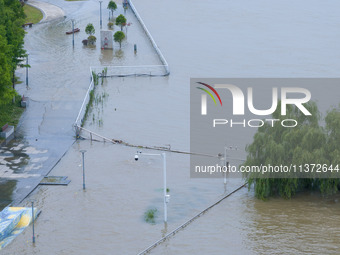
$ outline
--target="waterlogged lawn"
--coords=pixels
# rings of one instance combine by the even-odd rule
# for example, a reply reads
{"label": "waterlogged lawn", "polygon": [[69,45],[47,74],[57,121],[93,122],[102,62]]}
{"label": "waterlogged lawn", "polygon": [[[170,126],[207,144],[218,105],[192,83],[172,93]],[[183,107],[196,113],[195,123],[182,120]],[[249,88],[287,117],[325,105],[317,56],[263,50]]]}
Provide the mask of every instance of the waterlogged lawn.
{"label": "waterlogged lawn", "polygon": [[16,101],[13,105],[13,103],[5,104],[6,105],[0,104],[0,128],[6,124],[8,123],[10,125],[17,126],[17,125],[19,121],[20,117],[24,110],[24,108],[20,107],[20,105],[21,97],[19,96],[16,97]]}
{"label": "waterlogged lawn", "polygon": [[24,11],[27,17],[26,16],[25,22],[28,23],[38,23],[41,19],[42,21],[43,16],[42,12],[39,10],[33,7],[26,4],[24,7]]}

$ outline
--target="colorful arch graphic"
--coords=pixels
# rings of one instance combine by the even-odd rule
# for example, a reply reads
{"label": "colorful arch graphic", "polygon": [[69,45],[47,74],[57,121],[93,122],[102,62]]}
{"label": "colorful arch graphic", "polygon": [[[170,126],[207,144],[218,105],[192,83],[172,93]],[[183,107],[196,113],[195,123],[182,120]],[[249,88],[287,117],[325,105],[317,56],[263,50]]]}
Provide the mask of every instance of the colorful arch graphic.
{"label": "colorful arch graphic", "polygon": [[[222,102],[220,97],[216,90],[211,86],[205,83],[199,82],[197,82],[197,83],[207,87],[208,88],[216,95],[219,100],[219,101],[222,107]],[[208,94],[210,95],[210,96],[213,100],[215,104],[216,106],[217,104],[217,103],[214,97],[211,92],[210,92],[206,89],[199,87],[195,87],[197,88],[204,91]]]}

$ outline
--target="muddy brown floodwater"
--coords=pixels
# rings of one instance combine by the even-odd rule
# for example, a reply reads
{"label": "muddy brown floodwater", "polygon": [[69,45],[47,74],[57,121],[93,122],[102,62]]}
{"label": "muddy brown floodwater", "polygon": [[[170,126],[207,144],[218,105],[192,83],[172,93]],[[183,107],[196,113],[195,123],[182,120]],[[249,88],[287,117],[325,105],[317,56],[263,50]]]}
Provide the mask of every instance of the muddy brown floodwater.
{"label": "muddy brown floodwater", "polygon": [[[340,17],[337,11],[340,6],[338,1],[274,1],[216,1],[212,2],[200,0],[178,1],[160,1],[142,0],[135,4],[150,31],[169,63],[171,76],[163,78],[108,78],[96,93],[98,97],[106,94],[105,99],[95,105],[85,126],[90,129],[111,138],[121,139],[133,144],[163,146],[170,144],[172,149],[189,150],[189,77],[336,77],[340,68],[340,50],[339,37]],[[137,163],[134,159],[135,148],[85,140],[76,142],[50,175],[66,175],[73,181],[66,187],[41,187],[24,203],[28,205],[31,198],[42,211],[36,223],[37,243],[33,246],[31,242],[31,228],[28,229],[2,252],[6,254],[136,254],[203,209],[243,183],[242,179],[229,179],[225,189],[222,179],[191,179],[188,155],[167,153],[168,188],[172,197],[168,206],[168,225],[163,225],[162,182],[162,163],[159,157],[141,157]],[[265,202],[255,199],[253,193],[244,188],[218,205],[171,238],[154,249],[152,254],[340,254],[340,196],[322,197],[318,194],[304,193],[291,200],[274,198]],[[123,49],[125,57],[107,56],[98,49],[90,50],[79,47],[72,51],[70,41],[56,37],[69,25],[64,21],[54,26],[45,24],[43,29],[34,33],[35,44],[27,44],[37,56],[33,57],[34,63],[44,71],[45,78],[58,74],[72,72],[79,68],[81,78],[77,79],[68,76],[69,85],[63,82],[59,90],[51,85],[52,92],[47,89],[41,93],[51,93],[67,89],[73,95],[73,86],[82,86],[82,95],[89,83],[88,65],[113,64],[159,64],[147,40],[141,43],[137,60],[129,51],[132,47],[133,29],[129,30],[128,43]],[[82,25],[91,20],[99,24],[95,0],[82,3],[78,12],[74,12]],[[241,137],[227,137],[229,143],[241,147],[251,142],[252,134]],[[86,192],[82,190],[82,174],[80,149],[85,149]],[[146,210],[157,208],[155,225],[146,223],[143,218]],[[38,48],[46,49],[50,39],[49,52],[54,52],[51,58],[43,61],[45,53]],[[65,58],[73,58],[77,65],[71,62],[65,65]],[[52,63],[56,71],[51,71],[46,63]]]}

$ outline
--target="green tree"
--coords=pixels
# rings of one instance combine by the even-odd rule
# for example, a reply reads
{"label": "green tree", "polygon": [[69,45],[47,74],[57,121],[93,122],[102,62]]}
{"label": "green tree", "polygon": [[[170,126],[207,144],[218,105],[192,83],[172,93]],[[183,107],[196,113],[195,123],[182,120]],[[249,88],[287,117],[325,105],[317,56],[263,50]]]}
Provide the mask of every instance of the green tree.
{"label": "green tree", "polygon": [[21,63],[24,58],[26,53],[23,47],[24,45],[24,37],[25,33],[22,27],[24,23],[25,15],[22,6],[19,1],[0,0],[0,103],[9,103],[10,98],[14,98],[15,93],[15,71],[17,67]]}
{"label": "green tree", "polygon": [[114,35],[114,41],[119,43],[121,49],[121,44],[125,37],[125,34],[121,31],[117,31]]}
{"label": "green tree", "polygon": [[86,26],[85,30],[86,34],[90,35],[88,37],[88,42],[91,46],[92,45],[96,42],[96,37],[94,36],[95,32],[95,29],[92,23],[90,23]]}
{"label": "green tree", "polygon": [[111,0],[108,5],[107,8],[107,9],[111,10],[112,16],[113,19],[113,13],[117,8],[117,6],[115,2]]}
{"label": "green tree", "polygon": [[[244,165],[251,166],[271,165],[276,166],[281,165],[285,166],[296,165],[303,165],[307,163],[317,163],[331,165],[335,166],[340,163],[340,143],[339,145],[340,133],[339,129],[340,123],[340,110],[337,108],[332,109],[325,118],[326,126],[322,128],[319,124],[320,116],[316,103],[310,102],[304,106],[311,112],[312,116],[306,116],[297,108],[290,105],[287,109],[287,115],[282,118],[280,106],[273,114],[273,119],[281,120],[275,122],[274,127],[267,123],[258,129],[253,141],[246,149],[248,153],[247,159]],[[333,194],[339,190],[339,179],[328,175],[329,178],[322,178],[314,173],[310,173],[310,178],[299,178],[299,173],[288,173],[282,176],[284,178],[273,178],[273,174],[249,173],[244,175],[249,183],[249,188],[254,184],[255,194],[258,198],[264,199],[270,196],[279,195],[285,198],[290,198],[299,191],[307,189],[313,189],[321,191],[324,194]],[[293,128],[285,128],[279,122],[284,119],[296,119],[299,125]]]}
{"label": "green tree", "polygon": [[127,19],[123,16],[125,15],[120,14],[116,19],[116,25],[119,26],[120,26],[122,32],[124,26],[126,25]]}
{"label": "green tree", "polygon": [[90,35],[90,36],[94,34],[95,34],[95,29],[92,23],[91,23],[87,24],[87,25],[85,29],[86,34]]}
{"label": "green tree", "polygon": [[9,102],[13,97],[15,95],[15,91],[13,90],[11,81],[12,65],[11,65],[9,56],[10,48],[7,44],[7,42],[4,35],[4,28],[3,30],[0,26],[0,104]]}
{"label": "green tree", "polygon": [[88,42],[90,45],[94,45],[96,41],[96,37],[92,35],[91,34],[88,38]]}

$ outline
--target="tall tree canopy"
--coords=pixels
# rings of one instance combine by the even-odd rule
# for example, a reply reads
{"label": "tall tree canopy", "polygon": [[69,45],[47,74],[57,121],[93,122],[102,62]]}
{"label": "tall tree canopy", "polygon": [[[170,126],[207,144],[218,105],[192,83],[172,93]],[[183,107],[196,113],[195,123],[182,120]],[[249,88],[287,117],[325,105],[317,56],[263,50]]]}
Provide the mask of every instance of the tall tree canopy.
{"label": "tall tree canopy", "polygon": [[[286,165],[323,164],[335,167],[340,164],[340,108],[334,108],[328,113],[324,120],[324,125],[320,126],[320,115],[316,103],[310,102],[304,106],[312,113],[312,116],[304,116],[297,107],[289,107],[286,117],[280,115],[280,106],[273,114],[273,119],[294,119],[298,121],[298,126],[291,128],[283,127],[278,120],[273,127],[268,123],[258,129],[257,133],[254,136],[254,142],[245,148],[248,153],[247,159],[245,165],[250,166],[273,165],[271,166]],[[272,178],[273,174],[248,173],[244,175],[249,182],[249,186],[254,185],[256,196],[262,199],[275,195],[279,195],[285,198],[289,198],[299,191],[309,189],[318,190],[325,194],[332,194],[336,192],[340,189],[340,183],[338,178],[332,178],[339,175],[340,171],[333,171],[321,176],[314,173],[308,173],[308,178],[299,178],[299,173],[291,173],[286,175],[287,178]]]}
{"label": "tall tree canopy", "polygon": [[115,2],[111,0],[109,3],[107,8],[110,10],[111,10],[112,16],[113,18],[113,13],[117,8],[117,6]]}
{"label": "tall tree canopy", "polygon": [[24,37],[25,33],[22,27],[24,23],[25,15],[20,1],[12,0],[0,0],[0,103],[8,103],[12,99],[15,94],[14,85],[14,74],[17,67],[25,56],[24,43]]}
{"label": "tall tree canopy", "polygon": [[87,24],[87,25],[85,29],[86,34],[90,35],[90,36],[94,34],[95,34],[95,29],[92,23],[91,23]]}
{"label": "tall tree canopy", "polygon": [[120,14],[116,19],[116,25],[119,26],[120,26],[122,32],[123,27],[126,25],[127,20],[124,15]]}
{"label": "tall tree canopy", "polygon": [[120,48],[121,48],[121,44],[125,37],[125,34],[121,31],[117,31],[114,35],[114,41],[119,43],[120,44]]}

